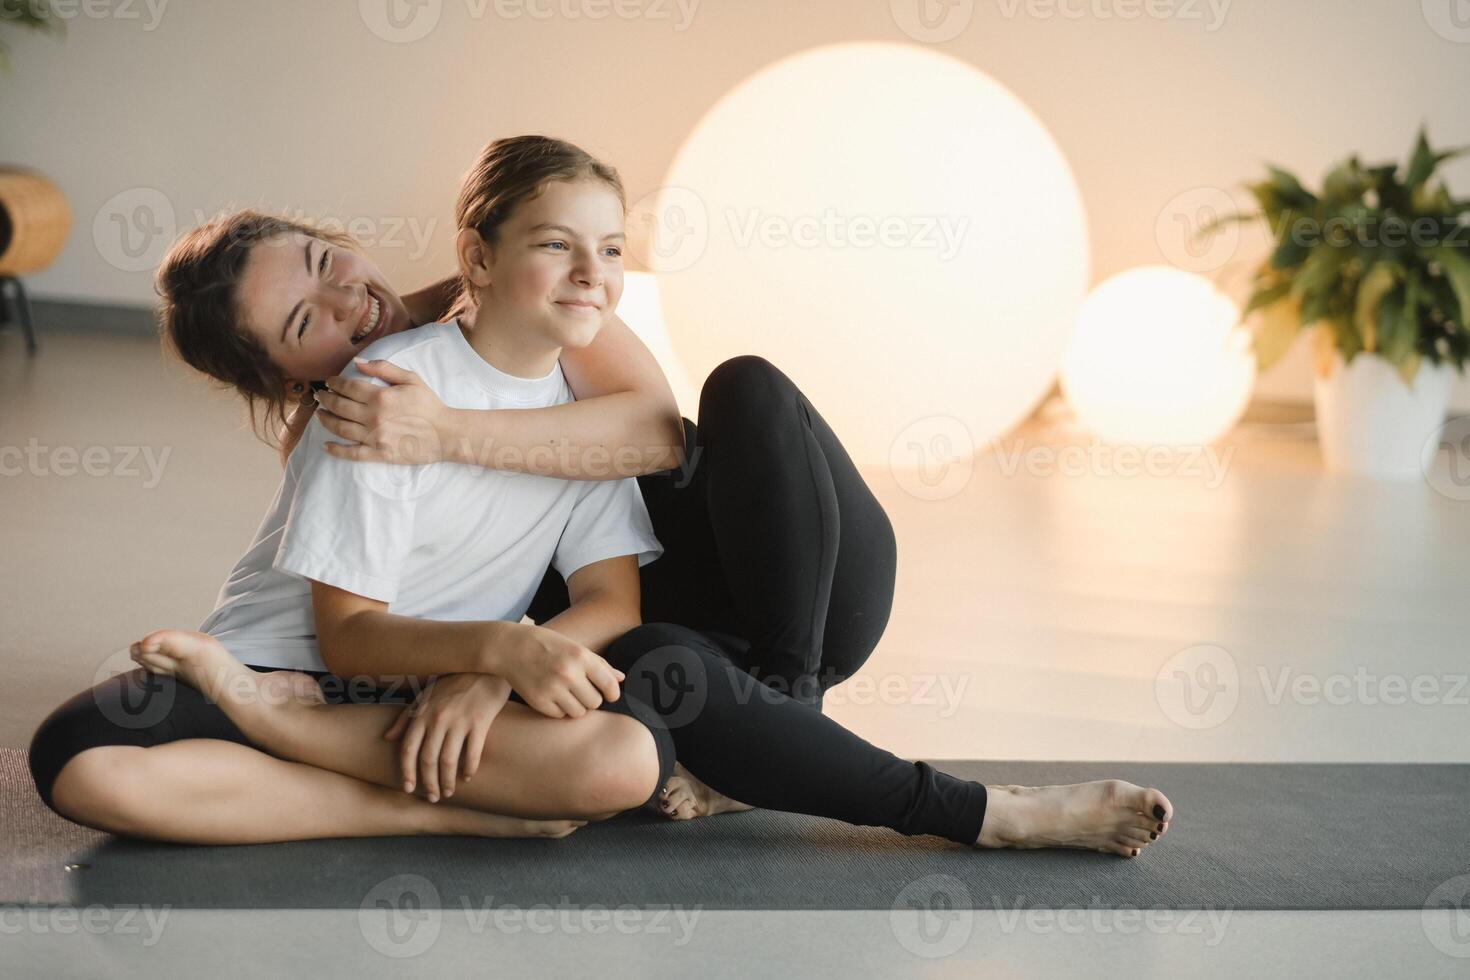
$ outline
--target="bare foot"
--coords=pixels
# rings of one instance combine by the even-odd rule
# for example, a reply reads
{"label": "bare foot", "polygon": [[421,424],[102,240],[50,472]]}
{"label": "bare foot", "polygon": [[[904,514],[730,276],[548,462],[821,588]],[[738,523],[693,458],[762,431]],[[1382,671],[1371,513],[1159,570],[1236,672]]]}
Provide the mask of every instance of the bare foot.
{"label": "bare foot", "polygon": [[[253,740],[264,746],[270,733],[278,731],[288,712],[303,708],[330,710],[315,680],[297,671],[255,672],[244,666],[211,635],[167,628],[150,633],[129,648],[133,659],[152,673],[172,675],[209,697]],[[588,823],[584,820],[516,818],[462,807],[436,807],[422,811],[427,820],[422,829],[424,833],[509,838],[541,837],[562,838]]]}
{"label": "bare foot", "polygon": [[987,785],[987,809],[976,845],[987,848],[1030,848],[1057,847],[1090,849],[1132,857],[1164,834],[1173,815],[1172,805],[1161,792],[1114,778],[1076,784],[1034,787],[1009,785]]}
{"label": "bare foot", "polygon": [[719,793],[697,779],[677,761],[675,771],[666,785],[659,805],[661,810],[672,819],[685,820],[727,812],[744,811],[754,809],[749,805],[732,799]]}

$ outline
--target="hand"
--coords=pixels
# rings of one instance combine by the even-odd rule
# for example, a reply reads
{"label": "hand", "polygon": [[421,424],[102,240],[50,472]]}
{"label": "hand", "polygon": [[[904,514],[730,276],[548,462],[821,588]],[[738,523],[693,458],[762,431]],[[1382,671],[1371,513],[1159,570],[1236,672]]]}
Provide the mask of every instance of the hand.
{"label": "hand", "polygon": [[405,464],[433,463],[446,459],[444,425],[449,413],[440,398],[413,372],[386,361],[356,361],[358,368],[365,374],[390,383],[387,388],[368,381],[337,376],[327,379],[329,390],[315,393],[320,420],[329,433],[351,442],[327,442],[324,447],[329,454],[354,461]]}
{"label": "hand", "polygon": [[459,673],[437,676],[397,718],[384,737],[392,741],[402,736],[400,758],[406,792],[413,793],[416,783],[416,768],[421,777],[429,802],[438,802],[441,786],[446,799],[454,794],[457,774],[462,757],[464,778],[467,782],[477,771],[490,725],[508,700],[512,685],[503,678],[483,673]]}
{"label": "hand", "polygon": [[619,684],[626,676],[592,650],[551,629],[528,624],[503,639],[493,652],[496,674],[505,678],[530,707],[553,718],[580,717],[599,707],[603,700],[616,701],[620,697]]}

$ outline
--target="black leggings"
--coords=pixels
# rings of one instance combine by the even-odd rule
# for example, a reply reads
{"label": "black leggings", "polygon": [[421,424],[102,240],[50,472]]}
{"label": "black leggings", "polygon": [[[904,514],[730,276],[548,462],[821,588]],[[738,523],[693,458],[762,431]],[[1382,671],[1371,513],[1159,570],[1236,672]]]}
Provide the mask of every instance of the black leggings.
{"label": "black leggings", "polygon": [[[637,478],[664,555],[641,569],[642,621],[680,624],[702,632],[732,661],[770,686],[820,710],[822,693],[856,673],[876,646],[889,620],[896,573],[896,543],[892,526],[834,432],[792,380],[764,358],[748,355],[727,360],[712,370],[701,391],[698,426],[685,418],[687,466]],[[569,607],[568,591],[560,575],[549,568],[527,614],[540,624]]]}
{"label": "black leggings", "polygon": [[[701,394],[699,429],[685,419],[690,466],[638,478],[665,555],[641,570],[643,625],[613,643],[606,656],[627,675],[624,698],[603,708],[634,716],[650,728],[658,745],[662,787],[672,769],[674,750],[691,772],[718,791],[752,805],[974,843],[985,809],[985,786],[941,774],[925,763],[908,763],[863,740],[820,714],[820,693],[852,675],[868,657],[887,624],[893,593],[896,547],[891,526],[831,429],[787,376],[762,358],[747,356],[726,361],[712,372]],[[79,693],[47,717],[31,743],[30,762],[38,789],[49,806],[55,776],[80,750],[108,744],[150,745],[194,736],[250,743],[221,710],[189,687],[138,670]],[[561,576],[549,570],[528,614],[540,623],[569,605]],[[407,694],[344,691],[340,678],[313,672],[329,701],[407,701]]]}

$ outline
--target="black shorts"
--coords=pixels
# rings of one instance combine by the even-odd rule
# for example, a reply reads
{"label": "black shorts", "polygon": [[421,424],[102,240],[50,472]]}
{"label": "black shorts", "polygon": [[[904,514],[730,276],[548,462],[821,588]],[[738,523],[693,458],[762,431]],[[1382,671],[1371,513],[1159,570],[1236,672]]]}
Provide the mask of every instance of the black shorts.
{"label": "black shorts", "polygon": [[[68,761],[89,748],[112,745],[151,746],[191,738],[221,739],[249,746],[254,745],[219,706],[192,687],[168,675],[156,674],[139,667],[104,681],[63,701],[39,726],[30,743],[29,764],[38,792],[48,807],[57,812],[51,795],[55,780]],[[362,678],[347,680],[327,672],[299,671],[315,679],[328,704],[411,703],[418,691],[407,684],[379,687]],[[661,775],[649,802],[655,799],[673,773],[675,754],[672,738],[651,710],[622,693],[616,702],[603,701],[599,708],[639,719],[655,737]],[[253,671],[268,672],[283,668],[248,665]],[[522,697],[512,690],[510,700],[525,704]]]}

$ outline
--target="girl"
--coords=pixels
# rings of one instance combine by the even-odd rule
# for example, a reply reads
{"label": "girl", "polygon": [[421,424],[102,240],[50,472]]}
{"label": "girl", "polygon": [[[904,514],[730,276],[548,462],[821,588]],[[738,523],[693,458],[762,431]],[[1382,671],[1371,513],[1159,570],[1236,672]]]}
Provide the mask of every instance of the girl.
{"label": "girl", "polygon": [[[615,715],[601,724],[624,739],[633,785],[653,767],[663,777],[672,763],[664,735],[713,788],[753,803],[995,846],[1057,844],[1132,853],[1163,829],[1169,806],[1160,793],[1112,780],[1039,791],[994,786],[988,821],[985,787],[951,778],[876,749],[769,686],[754,699],[710,634],[673,623],[626,629],[638,619],[637,565],[626,550],[584,565],[558,551],[552,563],[573,589],[572,606],[547,624],[588,640],[582,648],[555,647],[541,629],[508,622],[429,622],[388,614],[386,603],[405,589],[408,605],[453,605],[466,597],[441,593],[460,576],[432,578],[437,566],[405,557],[447,552],[417,511],[448,520],[473,504],[463,463],[419,466],[398,485],[377,464],[338,464],[320,451],[324,427],[290,459],[302,459],[280,530],[263,525],[257,548],[279,549],[276,566],[310,578],[322,665],[384,681],[405,661],[404,648],[423,675],[439,675],[420,701],[448,723],[433,728],[420,759],[424,783],[438,776],[448,794],[462,753],[479,756],[489,716],[496,720],[497,773],[510,777],[517,745],[543,750],[526,775],[545,774],[547,752],[568,766],[576,761],[557,731],[526,735],[545,722],[505,688],[524,694],[542,715],[572,714],[578,726],[595,719],[580,711],[619,703],[653,735],[651,746]],[[439,324],[425,338],[385,351],[434,369],[439,383],[428,385],[460,411],[467,396],[450,400],[457,371],[495,380],[533,401],[546,392],[521,390],[508,378],[548,383],[562,348],[589,344],[620,292],[619,235],[622,195],[615,176],[565,144],[530,137],[491,144],[460,196],[459,258],[478,303],[472,325]],[[399,709],[374,704],[343,710],[315,704],[266,711],[272,677],[259,682],[212,639],[166,631],[144,639],[134,652],[152,670],[179,675],[220,702],[231,721],[272,752],[393,786],[393,758],[361,735],[401,729]],[[300,600],[270,592],[278,583],[245,575],[212,618],[212,632],[262,661],[274,650],[280,666],[311,666],[314,654],[299,629]],[[509,814],[566,815],[544,792],[498,777],[467,805]],[[831,431],[798,395],[805,460],[828,462],[826,480],[807,474],[827,503],[835,477],[816,430]],[[741,358],[724,373],[780,402],[787,380],[759,359]],[[590,514],[632,517],[632,534],[612,546],[657,556],[658,541],[637,541],[639,509],[618,498],[614,481]],[[370,337],[382,324],[384,302],[364,287],[348,338]],[[633,795],[625,782],[572,814],[595,819]],[[344,542],[374,541],[364,525],[387,513],[388,552],[343,548]],[[483,581],[508,588],[497,600],[514,612],[531,593],[501,571]],[[827,612],[833,562],[802,571]],[[310,241],[301,244],[306,274],[326,275],[331,258]],[[281,345],[295,332],[299,350],[310,325],[294,306],[282,323]],[[622,523],[615,519],[596,526],[574,505],[559,520],[603,532]],[[604,648],[634,697],[621,696],[595,648]],[[540,643],[560,657],[554,680],[538,672]],[[818,540],[836,551],[835,512],[824,527],[818,505]],[[831,620],[815,614],[786,633],[817,633]],[[693,692],[702,706],[677,722],[680,694]],[[498,553],[466,556],[483,578]],[[249,336],[266,348],[273,342],[256,320]],[[250,705],[222,695],[232,684],[248,692]],[[707,809],[736,805],[707,791]],[[702,422],[712,395],[708,385],[700,403]],[[736,763],[755,750],[760,763]],[[570,159],[570,177],[554,165]]]}

